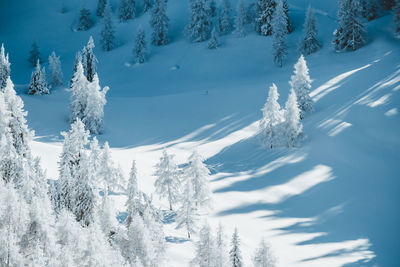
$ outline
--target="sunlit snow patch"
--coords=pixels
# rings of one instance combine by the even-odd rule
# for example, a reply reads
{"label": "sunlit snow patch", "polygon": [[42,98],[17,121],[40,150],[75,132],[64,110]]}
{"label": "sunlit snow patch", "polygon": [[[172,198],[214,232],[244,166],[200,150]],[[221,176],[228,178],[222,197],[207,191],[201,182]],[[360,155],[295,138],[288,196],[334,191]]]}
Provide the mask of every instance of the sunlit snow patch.
{"label": "sunlit snow patch", "polygon": [[343,122],[341,123],[335,127],[329,132],[329,136],[331,136],[332,137],[337,135],[344,130],[349,127],[353,125],[352,124],[347,122]]}
{"label": "sunlit snow patch", "polygon": [[389,110],[385,113],[383,114],[386,116],[390,117],[398,114],[397,108],[393,108]]}

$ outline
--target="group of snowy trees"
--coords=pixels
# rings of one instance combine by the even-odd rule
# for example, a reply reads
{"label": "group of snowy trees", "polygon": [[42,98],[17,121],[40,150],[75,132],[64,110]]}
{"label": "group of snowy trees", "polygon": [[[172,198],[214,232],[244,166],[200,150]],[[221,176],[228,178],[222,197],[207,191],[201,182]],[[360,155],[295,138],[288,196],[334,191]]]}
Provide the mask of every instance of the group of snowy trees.
{"label": "group of snowy trees", "polygon": [[284,109],[282,110],[278,102],[279,95],[275,83],[270,87],[267,100],[262,110],[263,116],[260,122],[260,138],[263,146],[271,149],[282,146],[291,147],[296,146],[303,137],[301,119],[304,118],[307,113],[312,112],[313,108],[312,104],[313,102],[309,94],[311,87],[311,81],[305,59],[302,55],[299,60],[295,65],[294,75],[292,75],[289,83],[291,87],[290,93]]}

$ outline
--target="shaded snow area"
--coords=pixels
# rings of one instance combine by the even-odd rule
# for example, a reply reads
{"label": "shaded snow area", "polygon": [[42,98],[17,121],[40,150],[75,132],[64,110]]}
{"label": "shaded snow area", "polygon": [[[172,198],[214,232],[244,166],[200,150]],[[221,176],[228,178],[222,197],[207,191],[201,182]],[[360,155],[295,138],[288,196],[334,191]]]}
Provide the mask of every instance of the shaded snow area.
{"label": "shaded snow area", "polygon": [[[393,17],[389,14],[367,23],[367,44],[353,52],[335,52],[331,46],[332,34],[336,26],[337,1],[303,0],[288,0],[290,17],[295,30],[288,35],[288,54],[281,69],[273,63],[271,37],[260,36],[248,25],[246,38],[237,38],[231,34],[219,37],[220,46],[214,50],[207,49],[207,42],[190,43],[182,33],[189,16],[187,0],[168,0],[167,14],[170,18],[170,44],[158,48],[149,44],[148,63],[135,64],[132,52],[137,27],[141,25],[150,41],[149,13],[120,24],[115,16],[117,47],[106,53],[99,45],[101,24],[95,13],[97,1],[87,0],[84,5],[92,11],[93,26],[87,31],[73,31],[83,1],[76,0],[64,1],[66,13],[59,13],[59,1],[20,0],[1,2],[0,7],[0,38],[10,56],[11,77],[28,113],[28,124],[36,136],[31,145],[34,154],[39,156],[48,178],[57,179],[63,139],[60,132],[69,130],[69,93],[65,87],[52,88],[51,95],[27,95],[30,74],[33,70],[27,60],[32,41],[36,41],[43,58],[47,58],[53,50],[60,56],[66,87],[72,77],[75,53],[85,45],[91,34],[94,39],[101,87],[110,86],[104,113],[104,132],[96,137],[100,143],[109,142],[113,159],[127,178],[133,159],[136,163],[139,188],[149,195],[153,194],[154,205],[165,211],[164,224],[167,245],[165,266],[188,266],[194,256],[197,233],[189,240],[185,229],[176,229],[175,216],[168,213],[169,203],[154,193],[155,167],[164,149],[175,156],[176,164],[185,165],[194,150],[201,154],[211,172],[212,210],[200,218],[201,222],[207,220],[214,231],[220,222],[225,228],[228,243],[236,226],[239,233],[244,266],[251,266],[254,252],[262,236],[269,243],[277,260],[277,266],[397,266],[400,243],[400,215],[399,211],[400,179],[400,42],[393,37]],[[257,135],[263,107],[271,84],[276,83],[280,96],[278,101],[283,107],[290,89],[289,80],[299,56],[297,45],[301,36],[305,11],[310,3],[316,9],[321,49],[305,58],[313,81],[310,95],[314,102],[314,112],[306,115],[302,122],[306,137],[297,148],[262,149]],[[111,195],[114,210],[125,213],[125,194]],[[117,2],[111,1],[114,10]]]}

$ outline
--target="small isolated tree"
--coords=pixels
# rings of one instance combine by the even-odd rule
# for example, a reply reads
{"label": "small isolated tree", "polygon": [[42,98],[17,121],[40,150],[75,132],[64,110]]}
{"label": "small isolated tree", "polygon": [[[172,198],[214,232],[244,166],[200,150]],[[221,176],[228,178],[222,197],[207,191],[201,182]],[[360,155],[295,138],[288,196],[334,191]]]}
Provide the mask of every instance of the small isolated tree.
{"label": "small isolated tree", "polygon": [[255,251],[254,255],[253,260],[254,267],[275,267],[276,265],[276,259],[271,250],[270,246],[262,239],[258,247]]}
{"label": "small isolated tree", "polygon": [[166,14],[166,9],[167,1],[165,0],[155,0],[154,3],[154,8],[153,6],[151,17],[150,24],[153,30],[152,35],[151,41],[153,45],[159,46],[168,44],[169,40],[168,35],[169,19],[167,15]]}
{"label": "small isolated tree", "polygon": [[118,14],[120,21],[124,22],[131,19],[135,18],[136,13],[135,6],[135,0],[119,0],[118,7]]}
{"label": "small isolated tree", "polygon": [[400,39],[400,1],[398,0],[397,0],[393,10],[394,14],[394,18],[395,30],[395,36]]}
{"label": "small isolated tree", "polygon": [[[88,82],[92,82],[94,77],[97,72],[97,63],[98,61],[93,51],[95,47],[94,41],[92,36],[91,35],[86,46],[82,49],[81,58],[82,64],[84,69],[85,77],[86,75]],[[79,58],[77,58],[76,61],[79,61]],[[75,70],[76,72],[76,67]]]}
{"label": "small isolated tree", "polygon": [[234,34],[239,37],[243,37],[246,35],[245,26],[247,18],[247,12],[245,0],[239,0],[238,4],[237,5],[237,14],[235,20],[234,29],[235,27]]}
{"label": "small isolated tree", "polygon": [[240,248],[240,242],[237,229],[236,227],[232,236],[231,247],[230,253],[229,251],[230,257],[230,263],[232,267],[242,267],[243,263],[242,262],[242,258]]}
{"label": "small isolated tree", "polygon": [[141,64],[145,62],[146,60],[147,46],[145,37],[145,33],[142,27],[139,27],[137,31],[135,42],[135,45],[133,51],[134,56],[136,63]]}
{"label": "small isolated tree", "polygon": [[304,118],[304,115],[308,112],[313,112],[313,102],[310,96],[310,92],[312,80],[310,79],[309,72],[306,62],[303,56],[301,55],[298,61],[295,65],[294,75],[291,76],[289,83],[294,90],[297,96],[297,100],[298,106],[300,110],[300,118]]}
{"label": "small isolated tree", "polygon": [[50,75],[50,84],[53,86],[58,86],[63,84],[63,74],[61,66],[60,58],[58,55],[57,57],[54,51],[53,51],[51,55],[49,57],[49,67],[51,72]]}
{"label": "small isolated tree", "polygon": [[104,11],[106,4],[107,0],[98,0],[97,6],[96,13],[98,17],[103,17]]}
{"label": "small isolated tree", "polygon": [[279,96],[276,85],[273,83],[269,90],[268,98],[262,110],[263,116],[260,122],[260,139],[262,144],[265,148],[269,148],[271,149],[276,146],[279,140],[279,131],[277,127],[283,120],[283,118],[280,106],[278,102],[278,98]]}
{"label": "small isolated tree", "polygon": [[216,260],[215,253],[215,243],[212,235],[210,226],[206,221],[199,233],[199,240],[195,245],[196,248],[195,257],[191,262],[193,265],[201,267],[209,267],[218,266],[214,264]]}
{"label": "small isolated tree", "polygon": [[273,37],[273,57],[274,61],[278,66],[282,67],[284,58],[287,54],[287,43],[286,39],[287,31],[287,16],[284,11],[283,4],[282,0],[278,0],[275,12],[274,12],[272,21]]}
{"label": "small isolated tree", "polygon": [[77,30],[80,31],[86,31],[91,27],[92,23],[90,17],[90,10],[83,7],[80,11],[78,22]]}
{"label": "small isolated tree", "polygon": [[232,30],[232,24],[231,9],[231,5],[229,0],[222,0],[221,6],[220,21],[220,34],[224,35],[228,33]]}
{"label": "small isolated tree", "polygon": [[214,49],[218,48],[219,44],[217,34],[216,28],[214,27],[212,31],[210,40],[208,42],[208,49]]}
{"label": "small isolated tree", "polygon": [[255,24],[256,24],[256,31],[262,35],[266,36],[271,35],[272,35],[272,21],[273,15],[276,5],[276,4],[275,0],[258,0],[257,3],[257,8]]}
{"label": "small isolated tree", "polygon": [[152,5],[151,0],[144,0],[143,3],[143,13],[145,13],[149,11],[151,9]]}
{"label": "small isolated tree", "polygon": [[10,67],[9,56],[5,52],[4,44],[2,44],[0,54],[0,91],[3,91],[7,83],[7,80],[10,76],[11,71]]}
{"label": "small isolated tree", "polygon": [[307,10],[306,17],[303,28],[303,36],[299,44],[299,52],[305,55],[308,55],[317,51],[321,46],[317,39],[318,33],[316,19],[314,12],[310,5]]}
{"label": "small isolated tree", "polygon": [[155,176],[158,176],[154,184],[156,189],[156,193],[159,194],[160,198],[167,198],[169,203],[170,210],[172,210],[172,205],[178,201],[179,197],[179,192],[180,184],[179,173],[178,168],[174,161],[174,155],[168,154],[165,149],[159,162],[156,166]]}
{"label": "small isolated tree", "polygon": [[336,50],[352,50],[352,51],[356,50],[365,44],[365,34],[366,32],[365,27],[361,19],[361,8],[360,4],[358,0],[339,0],[338,23],[338,28],[335,30],[333,43]]}
{"label": "small isolated tree", "polygon": [[225,240],[225,235],[223,227],[221,223],[220,223],[218,227],[216,238],[215,258],[216,262],[215,261],[215,266],[228,266],[229,260],[228,254],[229,255],[227,247]]}
{"label": "small isolated tree", "polygon": [[47,84],[45,68],[41,68],[39,60],[37,62],[36,68],[34,72],[32,72],[29,88],[28,94],[32,94],[30,95],[36,94],[38,95],[49,94],[49,88]]}
{"label": "small isolated tree", "polygon": [[185,28],[185,33],[189,40],[193,42],[201,42],[206,40],[210,38],[211,28],[212,25],[210,15],[209,8],[206,0],[190,0],[189,5],[190,15],[190,19],[188,23]]}
{"label": "small isolated tree", "polygon": [[100,33],[101,37],[101,40],[100,40],[102,47],[105,51],[109,51],[113,49],[115,46],[115,30],[112,19],[112,13],[111,8],[109,3],[107,3],[103,14],[103,27]]}
{"label": "small isolated tree", "polygon": [[300,121],[300,111],[298,107],[297,98],[295,91],[291,89],[288,99],[285,105],[283,128],[282,130],[285,137],[285,143],[287,147],[292,147],[297,145],[302,134],[302,125]]}
{"label": "small isolated tree", "polygon": [[31,49],[29,53],[30,55],[28,60],[31,64],[32,66],[36,66],[38,60],[41,61],[40,56],[39,48],[35,40],[32,44]]}

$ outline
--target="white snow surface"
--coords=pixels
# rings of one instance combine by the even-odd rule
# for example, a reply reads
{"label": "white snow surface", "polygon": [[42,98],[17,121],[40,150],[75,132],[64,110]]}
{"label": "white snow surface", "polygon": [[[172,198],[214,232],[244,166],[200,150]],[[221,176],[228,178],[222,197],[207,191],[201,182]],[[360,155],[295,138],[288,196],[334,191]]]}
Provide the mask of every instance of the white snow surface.
{"label": "white snow surface", "polygon": [[[356,52],[333,52],[330,42],[335,25],[336,1],[304,0],[289,0],[290,16],[296,30],[288,36],[289,54],[282,69],[273,64],[271,52],[271,38],[259,36],[249,26],[246,38],[236,38],[231,34],[220,38],[221,47],[214,51],[207,50],[207,42],[192,44],[187,41],[182,32],[188,17],[187,0],[169,0],[167,13],[171,20],[170,35],[171,43],[163,47],[149,46],[149,62],[135,65],[132,52],[137,26],[142,25],[150,39],[149,15],[145,14],[127,23],[119,23],[115,17],[118,47],[109,52],[102,51],[98,42],[101,24],[95,16],[96,0],[85,0],[85,5],[91,9],[94,26],[87,32],[74,31],[72,27],[82,3],[78,0],[65,0],[66,12],[62,15],[58,10],[60,1],[21,0],[0,2],[0,42],[4,42],[12,65],[12,78],[29,114],[28,123],[37,136],[31,145],[35,154],[40,156],[48,177],[56,180],[58,173],[57,164],[62,146],[60,132],[68,130],[69,94],[64,87],[53,88],[49,96],[30,96],[26,94],[32,69],[27,61],[29,48],[33,40],[37,41],[43,60],[54,50],[60,56],[66,82],[71,78],[75,53],[85,45],[92,34],[96,43],[95,53],[99,60],[98,69],[101,86],[110,86],[105,109],[105,130],[98,138],[101,142],[109,141],[113,157],[127,177],[133,158],[137,163],[139,187],[148,194],[154,193],[154,167],[164,148],[175,155],[178,164],[184,164],[193,150],[197,150],[205,159],[212,172],[213,210],[203,217],[215,228],[221,222],[229,236],[237,226],[245,265],[250,266],[254,250],[262,236],[270,243],[278,259],[278,266],[395,266],[398,260],[400,214],[398,208],[400,188],[400,119],[397,111],[400,107],[400,43],[392,36],[393,26],[390,14],[368,23],[368,43]],[[315,111],[302,120],[307,137],[297,149],[263,150],[256,135],[269,85],[276,83],[281,96],[279,102],[283,105],[290,89],[288,82],[298,58],[297,43],[300,38],[305,11],[309,3],[316,8],[322,49],[306,58],[313,84],[312,93]],[[194,255],[193,241],[187,240],[185,230],[175,230],[175,222],[164,224],[168,242],[166,266],[187,266]],[[113,196],[116,210],[123,211],[124,195]],[[154,196],[157,205],[168,210],[168,204]],[[111,1],[115,11],[116,1]]]}

